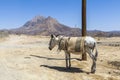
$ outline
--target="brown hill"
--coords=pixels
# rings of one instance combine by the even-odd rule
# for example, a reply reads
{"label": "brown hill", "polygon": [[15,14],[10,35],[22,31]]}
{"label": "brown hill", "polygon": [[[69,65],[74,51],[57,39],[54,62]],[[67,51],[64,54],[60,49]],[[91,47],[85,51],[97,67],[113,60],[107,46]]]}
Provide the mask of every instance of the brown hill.
{"label": "brown hill", "polygon": [[[29,21],[25,23],[22,27],[16,29],[8,30],[7,31],[12,34],[20,34],[35,35],[40,35],[47,36],[51,34],[61,34],[67,36],[81,36],[81,32],[80,28],[72,28],[63,24],[60,23],[55,19],[49,16],[47,18],[42,16],[37,16],[35,17]],[[92,36],[103,37],[113,37],[120,36],[120,31],[112,31],[108,32],[96,30],[88,30],[87,33],[88,36]]]}
{"label": "brown hill", "polygon": [[81,32],[79,28],[71,28],[58,22],[57,20],[49,16],[46,18],[42,16],[37,16],[35,17],[31,20],[27,22],[21,27],[16,29],[12,29],[11,32],[11,33],[20,34],[36,35],[42,35],[46,36],[52,34],[62,34],[68,36],[80,36],[81,34]]}

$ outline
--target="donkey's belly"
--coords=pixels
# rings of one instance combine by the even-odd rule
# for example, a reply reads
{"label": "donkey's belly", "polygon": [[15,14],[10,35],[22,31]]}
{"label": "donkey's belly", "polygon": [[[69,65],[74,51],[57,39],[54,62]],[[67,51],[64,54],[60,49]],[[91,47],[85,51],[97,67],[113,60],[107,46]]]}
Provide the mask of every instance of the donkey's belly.
{"label": "donkey's belly", "polygon": [[76,55],[81,55],[82,53],[82,51],[81,50],[77,51],[76,50],[74,47],[69,47],[68,50],[68,52]]}
{"label": "donkey's belly", "polygon": [[82,51],[81,44],[81,37],[77,37],[73,38],[70,38],[69,42],[68,43],[68,50],[70,53],[77,54],[81,54],[81,49]]}
{"label": "donkey's belly", "polygon": [[70,53],[78,55],[79,55],[83,53],[81,51],[77,52],[76,51],[71,49],[72,50],[68,50]]}
{"label": "donkey's belly", "polygon": [[80,52],[71,52],[72,54],[79,55],[83,53]]}

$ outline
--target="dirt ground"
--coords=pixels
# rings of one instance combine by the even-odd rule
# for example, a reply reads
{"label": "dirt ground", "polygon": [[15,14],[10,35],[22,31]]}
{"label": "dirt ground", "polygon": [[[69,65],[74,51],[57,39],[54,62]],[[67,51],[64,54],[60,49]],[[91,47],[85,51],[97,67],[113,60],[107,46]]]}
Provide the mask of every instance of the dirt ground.
{"label": "dirt ground", "polygon": [[[33,36],[29,36],[21,35],[19,36],[15,35],[11,35],[5,39],[0,39],[0,80],[120,80],[120,46],[107,46],[98,44],[98,51],[99,53],[97,63],[96,73],[94,74],[89,73],[92,62],[89,56],[88,57],[87,61],[79,61],[75,58],[81,58],[81,55],[71,55],[72,57],[71,61],[72,63],[72,67],[70,70],[66,70],[65,67],[64,51],[58,54],[56,48],[52,51],[49,51],[48,46],[49,41],[49,37]],[[113,37],[111,38],[95,38],[100,42],[111,42],[109,43],[116,42],[120,42],[120,38],[118,37]]]}

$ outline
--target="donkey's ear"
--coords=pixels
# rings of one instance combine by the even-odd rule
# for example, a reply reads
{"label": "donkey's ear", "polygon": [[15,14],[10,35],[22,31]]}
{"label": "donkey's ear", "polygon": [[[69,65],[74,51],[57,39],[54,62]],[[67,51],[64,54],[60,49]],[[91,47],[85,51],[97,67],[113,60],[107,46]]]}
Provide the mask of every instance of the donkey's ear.
{"label": "donkey's ear", "polygon": [[51,38],[54,38],[56,36],[52,34],[51,33]]}
{"label": "donkey's ear", "polygon": [[51,34],[51,38],[55,37],[53,36],[55,35]]}

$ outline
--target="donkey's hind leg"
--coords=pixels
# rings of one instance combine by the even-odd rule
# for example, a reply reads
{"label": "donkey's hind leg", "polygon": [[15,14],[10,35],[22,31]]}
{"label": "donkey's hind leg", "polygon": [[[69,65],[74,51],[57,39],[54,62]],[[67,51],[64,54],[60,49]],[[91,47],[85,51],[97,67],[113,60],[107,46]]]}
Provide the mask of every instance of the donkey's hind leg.
{"label": "donkey's hind leg", "polygon": [[96,62],[95,57],[92,52],[93,51],[89,48],[85,49],[87,50],[87,52],[91,58],[93,62],[91,69],[91,73],[95,73],[96,69]]}

